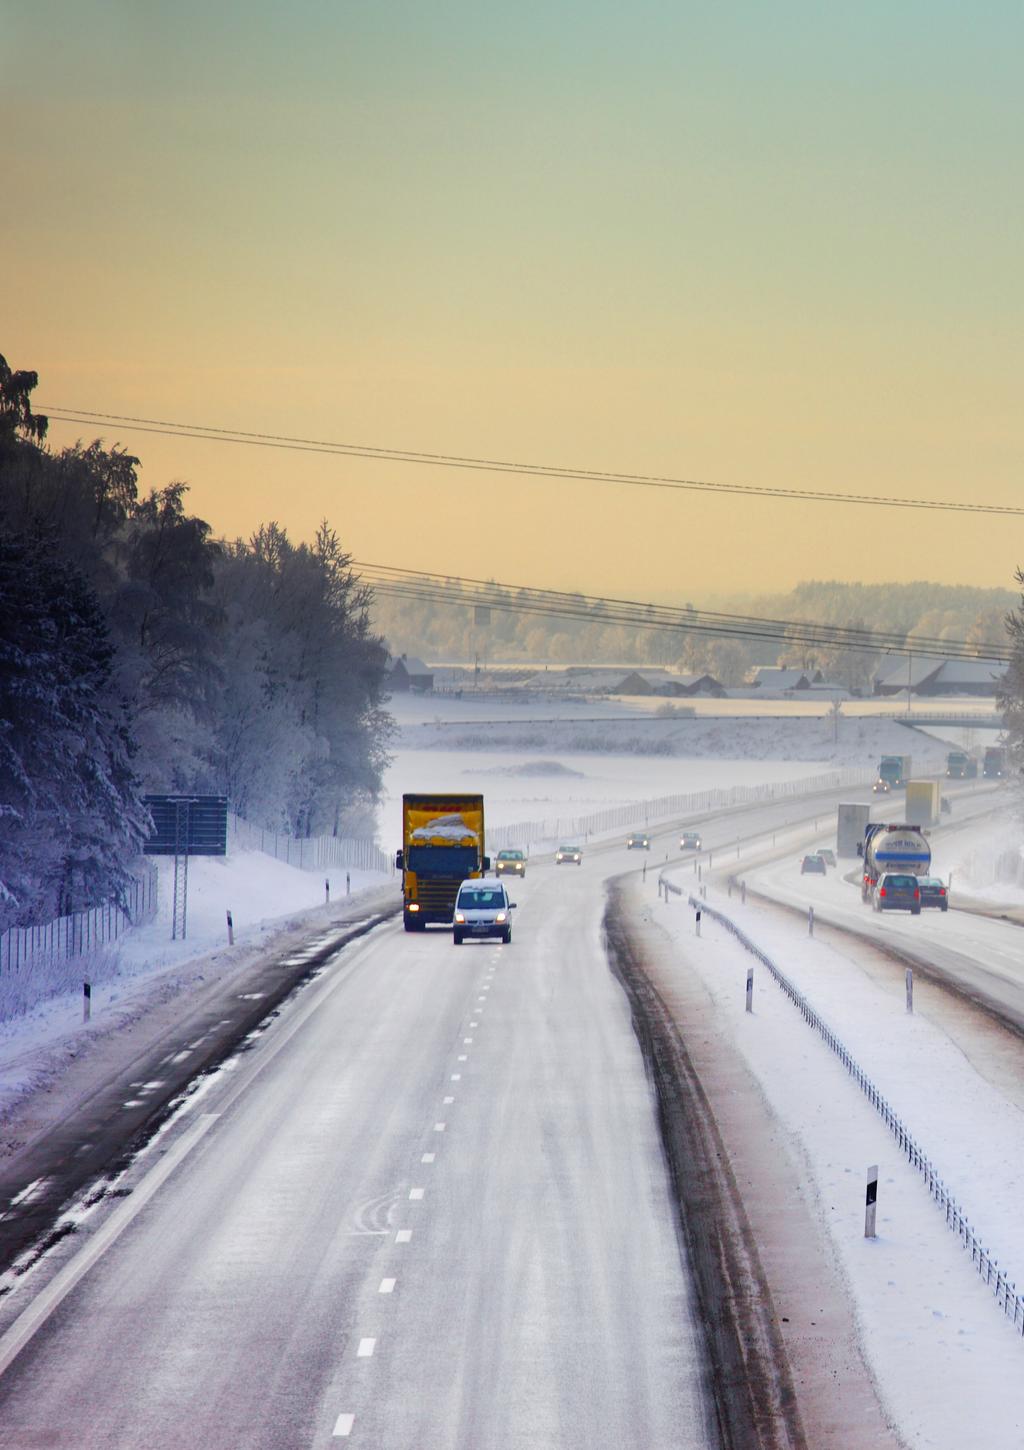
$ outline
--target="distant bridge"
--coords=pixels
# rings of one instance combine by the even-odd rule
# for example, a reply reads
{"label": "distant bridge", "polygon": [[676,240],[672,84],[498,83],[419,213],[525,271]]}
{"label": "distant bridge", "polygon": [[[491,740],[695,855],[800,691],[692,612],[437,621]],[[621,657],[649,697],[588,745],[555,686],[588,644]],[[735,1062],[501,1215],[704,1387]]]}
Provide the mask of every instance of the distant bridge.
{"label": "distant bridge", "polygon": [[974,713],[934,712],[936,713],[914,712],[910,714],[881,714],[859,718],[889,719],[908,726],[934,726],[984,729],[1002,731],[1005,727],[1004,717],[998,712]]}

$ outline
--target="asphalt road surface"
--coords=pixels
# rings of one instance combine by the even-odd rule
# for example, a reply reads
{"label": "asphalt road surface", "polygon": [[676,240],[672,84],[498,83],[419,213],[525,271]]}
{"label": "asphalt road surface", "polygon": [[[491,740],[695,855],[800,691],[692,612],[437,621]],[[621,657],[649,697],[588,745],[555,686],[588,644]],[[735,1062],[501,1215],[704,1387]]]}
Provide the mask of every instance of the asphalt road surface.
{"label": "asphalt road surface", "polygon": [[273,1450],[348,1442],[393,1450],[415,1447],[698,1447],[714,1444],[699,1335],[695,1326],[652,1098],[622,991],[607,970],[600,935],[605,867],[595,860],[581,867],[534,867],[512,893],[519,903],[512,944],[470,943],[456,950],[443,930],[409,936],[390,924],[348,948],[205,1088],[129,1172],[121,1199],[102,1205],[6,1300],[0,1333],[0,1446],[26,1447],[262,1447]]}

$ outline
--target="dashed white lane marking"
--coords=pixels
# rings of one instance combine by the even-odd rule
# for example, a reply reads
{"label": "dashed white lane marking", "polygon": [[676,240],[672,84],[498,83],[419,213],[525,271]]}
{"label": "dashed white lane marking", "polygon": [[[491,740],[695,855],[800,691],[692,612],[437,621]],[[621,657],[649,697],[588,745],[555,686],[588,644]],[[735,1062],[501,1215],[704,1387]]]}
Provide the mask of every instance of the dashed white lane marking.
{"label": "dashed white lane marking", "polygon": [[479,1021],[473,1021],[469,1024],[471,1029],[476,1029],[479,1025]]}
{"label": "dashed white lane marking", "polygon": [[412,1231],[407,1229],[397,1231],[395,1238],[395,1243],[407,1243],[411,1241],[412,1235]]}
{"label": "dashed white lane marking", "polygon": [[134,1099],[126,1101],[123,1105],[124,1109],[133,1109],[143,1105],[142,1099]]}
{"label": "dashed white lane marking", "polygon": [[410,1190],[409,1197],[410,1201],[418,1201],[423,1199],[425,1191],[423,1187],[415,1187]]}
{"label": "dashed white lane marking", "polygon": [[394,1290],[396,1282],[396,1278],[385,1278],[380,1281],[379,1293],[384,1294],[391,1294]]}
{"label": "dashed white lane marking", "polygon": [[182,1050],[166,1060],[173,1064],[177,1064],[185,1060],[192,1054],[187,1050]]}
{"label": "dashed white lane marking", "polygon": [[444,1132],[446,1129],[446,1122],[436,1122],[434,1125],[434,1131],[438,1133]]}
{"label": "dashed white lane marking", "polygon": [[424,1153],[421,1157],[421,1163],[426,1164],[434,1163],[436,1155],[432,1153]]}
{"label": "dashed white lane marking", "polygon": [[462,1040],[464,1045],[471,1045],[473,1041],[473,1037],[466,1037]]}
{"label": "dashed white lane marking", "polygon": [[458,1055],[457,1061],[462,1062],[466,1062],[468,1059],[468,1055],[462,1054],[464,1055]]}
{"label": "dashed white lane marking", "polygon": [[370,1357],[373,1355],[376,1343],[376,1338],[362,1338],[360,1340],[357,1352],[357,1357]]}
{"label": "dashed white lane marking", "polygon": [[342,1413],[337,1418],[333,1431],[333,1437],[342,1438],[350,1436],[354,1423],[355,1416],[350,1413]]}
{"label": "dashed white lane marking", "polygon": [[455,1081],[461,1081],[461,1074],[457,1073],[452,1074],[450,1080],[454,1082]]}
{"label": "dashed white lane marking", "polygon": [[446,1105],[450,1105],[454,1103],[455,1099],[453,1095],[448,1095],[443,1098],[443,1103]]}

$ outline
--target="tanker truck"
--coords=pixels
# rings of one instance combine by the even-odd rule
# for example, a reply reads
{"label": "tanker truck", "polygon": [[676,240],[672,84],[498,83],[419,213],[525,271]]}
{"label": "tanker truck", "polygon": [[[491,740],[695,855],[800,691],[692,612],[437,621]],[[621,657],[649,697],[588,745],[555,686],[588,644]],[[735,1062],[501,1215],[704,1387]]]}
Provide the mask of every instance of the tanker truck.
{"label": "tanker truck", "polygon": [[924,833],[918,826],[907,823],[890,824],[872,823],[866,826],[862,845],[863,867],[861,889],[863,902],[868,902],[879,877],[886,872],[900,872],[921,876],[929,875],[931,860],[931,850]]}

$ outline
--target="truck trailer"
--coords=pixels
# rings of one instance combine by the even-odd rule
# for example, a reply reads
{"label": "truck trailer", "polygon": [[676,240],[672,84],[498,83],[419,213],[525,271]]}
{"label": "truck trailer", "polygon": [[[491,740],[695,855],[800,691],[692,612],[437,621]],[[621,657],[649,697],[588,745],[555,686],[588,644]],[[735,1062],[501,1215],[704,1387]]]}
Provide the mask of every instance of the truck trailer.
{"label": "truck trailer", "polygon": [[869,901],[879,876],[887,872],[898,872],[921,876],[929,874],[931,859],[930,847],[921,828],[908,822],[892,824],[873,823],[866,826],[861,851],[864,863],[862,878],[862,901]]}
{"label": "truck trailer", "polygon": [[859,854],[870,815],[870,808],[869,804],[853,803],[839,803],[837,811],[837,834],[836,855],[841,858],[856,858]]}
{"label": "truck trailer", "polygon": [[938,822],[941,809],[941,795],[939,782],[930,780],[907,781],[906,788],[906,803],[905,818],[908,823],[919,826],[931,826]]}
{"label": "truck trailer", "polygon": [[403,846],[396,854],[396,866],[402,871],[403,921],[406,931],[422,930],[430,923],[452,924],[457,891],[462,881],[481,876],[489,869],[490,862],[484,853],[484,803],[482,795],[452,794],[405,794],[403,798]]}

